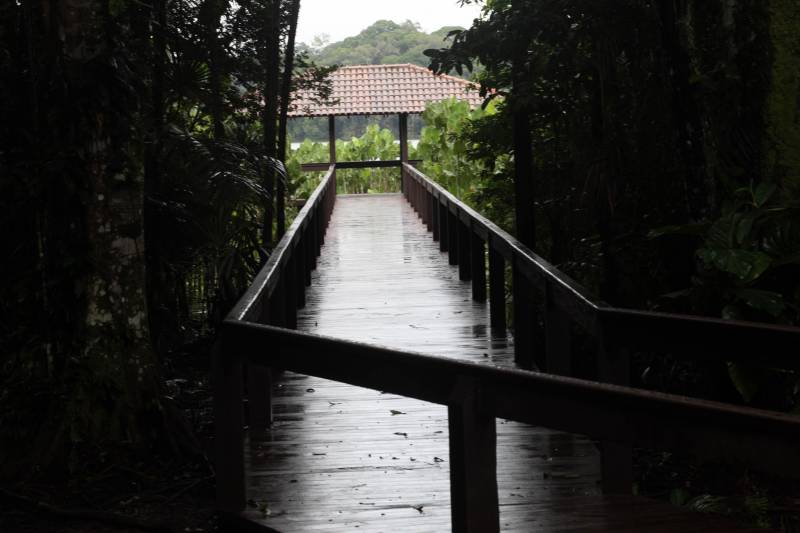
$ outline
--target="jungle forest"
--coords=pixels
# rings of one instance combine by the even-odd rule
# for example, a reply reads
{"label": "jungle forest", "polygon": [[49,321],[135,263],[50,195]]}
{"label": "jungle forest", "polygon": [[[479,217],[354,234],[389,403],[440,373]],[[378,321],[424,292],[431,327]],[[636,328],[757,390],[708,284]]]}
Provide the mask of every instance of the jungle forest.
{"label": "jungle forest", "polygon": [[[447,27],[427,34],[414,22],[379,21],[356,37],[318,47],[295,42],[302,0],[0,0],[0,532],[380,531],[800,531],[800,3],[795,0],[456,0],[482,7],[470,28]],[[292,119],[295,93],[313,94],[318,106],[337,104],[331,79],[342,65],[416,63],[440,79],[469,80],[484,102],[478,107],[458,98],[427,102],[424,110]]]}

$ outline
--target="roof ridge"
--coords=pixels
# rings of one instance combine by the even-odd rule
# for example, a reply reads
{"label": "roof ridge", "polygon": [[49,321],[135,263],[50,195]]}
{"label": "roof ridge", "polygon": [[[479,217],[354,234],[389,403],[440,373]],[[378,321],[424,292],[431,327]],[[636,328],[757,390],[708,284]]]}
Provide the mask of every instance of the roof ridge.
{"label": "roof ridge", "polygon": [[371,68],[402,67],[410,67],[417,70],[423,71],[432,75],[472,86],[477,86],[475,83],[469,80],[448,74],[442,73],[438,74],[432,71],[428,67],[424,67],[413,63],[393,63],[391,64],[370,64],[344,65],[340,66],[338,70],[356,68]]}

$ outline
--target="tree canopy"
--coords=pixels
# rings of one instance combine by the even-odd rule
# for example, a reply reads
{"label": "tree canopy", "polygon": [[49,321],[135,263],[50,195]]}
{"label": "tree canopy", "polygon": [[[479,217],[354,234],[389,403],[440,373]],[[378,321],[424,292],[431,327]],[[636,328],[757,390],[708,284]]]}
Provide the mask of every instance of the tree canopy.
{"label": "tree canopy", "polygon": [[429,34],[422,31],[418,24],[409,20],[401,24],[386,20],[379,20],[356,35],[320,48],[306,48],[313,60],[322,65],[397,64],[409,63],[427,67],[429,62],[423,51],[429,48],[444,46],[446,37],[451,31],[462,28],[456,26],[444,27]]}

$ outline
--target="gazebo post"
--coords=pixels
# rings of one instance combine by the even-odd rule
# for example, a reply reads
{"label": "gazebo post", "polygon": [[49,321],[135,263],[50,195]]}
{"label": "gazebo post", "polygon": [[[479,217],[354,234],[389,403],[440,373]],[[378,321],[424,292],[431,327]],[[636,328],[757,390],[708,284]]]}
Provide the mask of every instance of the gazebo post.
{"label": "gazebo post", "polygon": [[409,161],[408,140],[408,113],[399,113],[399,132],[400,150],[401,172],[401,190],[405,192],[405,169],[403,165]]}
{"label": "gazebo post", "polygon": [[336,140],[335,119],[335,115],[329,115],[329,163],[331,164],[336,163]]}

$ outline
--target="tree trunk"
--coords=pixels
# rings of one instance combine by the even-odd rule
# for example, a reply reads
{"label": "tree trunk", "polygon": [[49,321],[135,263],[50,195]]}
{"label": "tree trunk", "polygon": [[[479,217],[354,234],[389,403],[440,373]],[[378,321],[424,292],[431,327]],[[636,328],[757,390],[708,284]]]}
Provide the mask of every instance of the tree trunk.
{"label": "tree trunk", "polygon": [[677,133],[683,168],[685,204],[687,221],[700,219],[716,209],[716,185],[706,172],[702,119],[691,82],[691,61],[688,50],[680,29],[687,19],[689,13],[687,0],[660,0],[659,5],[661,24],[661,41],[667,60],[668,70],[672,85],[672,121]]}
{"label": "tree trunk", "polygon": [[[280,72],[280,0],[272,0],[267,3],[265,26],[264,53],[265,74],[263,98],[264,102],[262,121],[264,136],[265,155],[270,158],[275,159],[277,155],[277,122]],[[271,249],[273,241],[275,174],[272,169],[267,169],[266,175],[265,188],[267,195],[262,233],[263,244],[265,248]]]}
{"label": "tree trunk", "polygon": [[536,234],[534,208],[532,143],[528,112],[523,104],[524,84],[526,80],[526,70],[523,59],[518,59],[514,65],[514,97],[512,101],[512,112],[514,147],[514,178],[516,235],[521,242],[533,250],[536,246]]}
{"label": "tree trunk", "polygon": [[[144,202],[144,226],[147,266],[147,293],[149,324],[153,347],[161,357],[175,347],[178,341],[175,337],[178,331],[177,314],[174,293],[179,290],[170,271],[169,252],[171,246],[161,228],[161,218],[165,213],[158,207],[165,194],[162,176],[162,160],[165,119],[165,88],[167,13],[165,0],[154,0],[150,9],[145,7],[141,15],[150,17],[152,29],[152,49],[148,51],[151,58],[152,72],[152,84],[150,94],[151,109],[149,139],[145,153]],[[145,25],[138,37],[146,43],[150,40],[148,25]]]}
{"label": "tree trunk", "polygon": [[[286,163],[288,110],[290,102],[295,56],[295,39],[300,7],[300,0],[290,0],[287,42],[284,54],[284,68],[281,88],[280,111],[278,139],[278,157],[282,163]],[[277,213],[277,233],[276,240],[281,238],[285,232],[285,183],[283,179],[279,179],[277,185],[276,209]]]}
{"label": "tree trunk", "polygon": [[206,0],[203,4],[201,10],[201,21],[205,35],[206,47],[208,52],[209,74],[210,106],[214,136],[215,140],[221,140],[225,138],[225,132],[223,118],[223,100],[221,83],[223,75],[222,64],[223,51],[219,39],[220,20],[226,10],[228,0]]}
{"label": "tree trunk", "polygon": [[[129,93],[120,94],[117,76],[126,76],[125,71],[115,72],[115,59],[120,52],[109,35],[121,32],[103,0],[64,0],[58,19],[62,62],[63,84],[72,107],[68,109],[73,123],[56,122],[51,126],[64,128],[52,133],[64,143],[62,149],[75,154],[66,172],[83,193],[60,199],[66,205],[58,222],[65,225],[67,231],[80,236],[83,245],[70,250],[68,257],[82,266],[70,284],[73,294],[80,294],[80,304],[70,307],[64,321],[70,325],[74,341],[59,355],[66,362],[59,392],[54,391],[50,411],[42,417],[29,459],[43,466],[57,464],[80,448],[94,449],[107,443],[122,444],[151,452],[156,444],[171,450],[197,451],[193,438],[171,423],[183,421],[175,409],[163,400],[161,374],[158,360],[150,345],[146,292],[143,209],[144,183],[141,161],[141,147],[131,135],[130,119],[137,111],[136,102]],[[44,261],[66,258],[52,242]],[[52,182],[66,181],[68,176],[52,175]],[[54,307],[69,302],[52,301]],[[54,114],[62,110],[47,108]]]}

